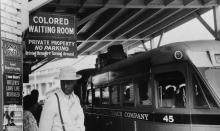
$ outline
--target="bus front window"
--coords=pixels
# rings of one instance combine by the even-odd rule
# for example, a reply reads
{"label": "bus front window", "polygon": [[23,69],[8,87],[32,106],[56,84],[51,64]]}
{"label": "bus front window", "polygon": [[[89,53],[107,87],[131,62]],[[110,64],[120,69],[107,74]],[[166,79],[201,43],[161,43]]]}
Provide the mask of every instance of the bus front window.
{"label": "bus front window", "polygon": [[219,102],[220,100],[220,69],[218,68],[208,68],[204,70],[204,73],[205,77],[207,80],[212,89],[218,97]]}
{"label": "bus front window", "polygon": [[210,91],[203,81],[202,80],[197,74],[193,74],[193,84],[194,94],[193,92],[194,96],[194,104],[195,108],[206,108],[211,109],[209,108],[217,107],[217,105]]}
{"label": "bus front window", "polygon": [[186,87],[184,75],[181,72],[177,71],[171,71],[173,72],[169,72],[158,74],[155,77],[158,94],[158,101],[159,107],[172,108],[185,108],[186,106]]}

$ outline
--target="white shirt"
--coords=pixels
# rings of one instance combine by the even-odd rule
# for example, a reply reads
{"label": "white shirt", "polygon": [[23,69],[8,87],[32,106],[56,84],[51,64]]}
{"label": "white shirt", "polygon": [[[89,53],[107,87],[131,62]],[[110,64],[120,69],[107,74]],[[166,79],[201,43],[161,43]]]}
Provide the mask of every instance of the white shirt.
{"label": "white shirt", "polygon": [[[85,130],[84,123],[84,114],[80,104],[79,98],[73,93],[69,96],[64,94],[61,89],[60,89],[55,92],[58,94],[58,95],[60,103],[61,113],[63,118],[64,124],[66,131],[83,131]],[[39,131],[63,131],[59,113],[58,104],[57,98],[56,98],[55,94],[52,94],[46,101],[44,107],[43,105],[43,110],[41,115],[39,127]]]}

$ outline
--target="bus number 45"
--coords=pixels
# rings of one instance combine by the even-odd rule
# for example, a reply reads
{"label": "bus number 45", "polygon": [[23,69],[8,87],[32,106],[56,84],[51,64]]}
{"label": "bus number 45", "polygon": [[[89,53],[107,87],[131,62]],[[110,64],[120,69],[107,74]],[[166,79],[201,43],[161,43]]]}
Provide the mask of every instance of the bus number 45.
{"label": "bus number 45", "polygon": [[168,123],[173,123],[174,122],[174,118],[173,115],[166,115],[163,117],[163,121],[167,122]]}

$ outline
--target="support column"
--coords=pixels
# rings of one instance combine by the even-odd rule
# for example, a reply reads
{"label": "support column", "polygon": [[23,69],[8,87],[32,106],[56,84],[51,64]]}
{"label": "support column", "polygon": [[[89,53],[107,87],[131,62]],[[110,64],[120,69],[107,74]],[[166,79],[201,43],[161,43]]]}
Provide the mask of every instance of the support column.
{"label": "support column", "polygon": [[141,40],[141,43],[143,47],[145,50],[146,51],[148,51],[147,47],[145,45],[145,41],[143,40]]}
{"label": "support column", "polygon": [[162,35],[161,33],[160,37],[157,47],[160,47],[164,34],[164,32],[162,32]]}
{"label": "support column", "polygon": [[[3,42],[2,44],[1,33],[0,35],[0,41],[1,39],[0,48],[0,59],[1,57],[0,66],[0,109],[1,107],[0,112],[0,116],[1,114],[0,121],[0,129],[3,129],[3,116],[2,118],[3,114],[3,80],[2,75],[3,77],[3,73],[2,68],[3,70],[2,65],[2,58],[3,60],[2,53],[3,50],[2,49]],[[0,25],[0,29],[1,31],[1,27]]]}
{"label": "support column", "polygon": [[154,38],[151,38],[150,41],[151,49],[154,49],[155,47],[155,45]]}
{"label": "support column", "polygon": [[215,32],[215,36],[216,40],[220,41],[220,6],[217,6],[213,8],[214,22]]}

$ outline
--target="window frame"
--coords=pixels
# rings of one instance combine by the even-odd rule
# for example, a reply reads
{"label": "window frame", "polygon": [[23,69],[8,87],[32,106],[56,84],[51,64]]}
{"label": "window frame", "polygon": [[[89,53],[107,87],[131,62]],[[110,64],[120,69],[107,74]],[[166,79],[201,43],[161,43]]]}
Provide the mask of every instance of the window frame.
{"label": "window frame", "polygon": [[[192,89],[192,95],[191,93],[192,97],[191,95],[192,101],[192,108],[195,109],[218,109],[220,108],[218,104],[218,103],[212,95],[211,97],[214,101],[217,106],[218,107],[210,106],[210,101],[207,96],[207,92],[206,94],[205,90],[208,90],[208,94],[213,95],[207,84],[205,80],[202,77],[199,72],[200,71],[195,70],[195,67],[194,69],[190,69],[192,70],[191,73]],[[194,78],[195,76],[195,81],[198,82],[198,81],[203,83],[198,83],[198,86],[200,87],[198,87],[201,91],[203,97],[205,101],[208,106],[209,107],[196,106],[195,103],[196,103],[195,100],[196,102],[195,94],[194,83]],[[201,87],[204,86],[206,87]]]}
{"label": "window frame", "polygon": [[[187,62],[181,61],[179,62],[177,62],[160,65],[154,66],[152,68],[152,76],[154,85],[154,89],[152,91],[154,95],[154,103],[155,112],[160,112],[175,113],[172,111],[175,111],[177,113],[189,113],[189,80],[189,71],[188,66],[189,66]],[[174,108],[170,108],[160,107],[158,106],[159,102],[158,93],[158,89],[156,85],[155,78],[156,75],[169,72],[175,72],[173,71],[178,71],[182,73],[185,79],[186,85],[185,94],[186,92],[186,107],[182,108],[177,108],[179,107]]]}
{"label": "window frame", "polygon": [[[88,89],[86,92],[87,96],[86,94],[86,105],[88,106],[92,106],[93,102],[93,94],[92,96],[93,92],[92,94],[92,89]],[[89,102],[89,95],[91,92],[91,102]]]}
{"label": "window frame", "polygon": [[[101,106],[109,106],[110,104],[110,87],[108,86],[104,86],[100,87],[101,103]],[[108,95],[108,101],[105,101],[108,103],[102,103],[104,102],[103,98],[104,100],[103,93],[106,88],[109,88],[107,90],[109,94]]]}
{"label": "window frame", "polygon": [[[120,83],[120,86],[122,94],[121,97],[122,95],[122,103],[123,107],[127,107],[130,108],[135,107],[135,100],[136,102],[135,98],[136,99],[135,95],[136,97],[135,93],[136,95],[136,90],[137,86],[136,88],[135,85],[132,79],[125,81]],[[133,89],[133,100],[131,101],[125,101],[124,96],[124,90],[125,92],[124,87],[127,85],[132,85]],[[133,105],[128,105],[131,104]],[[130,91],[129,93],[131,93]]]}

